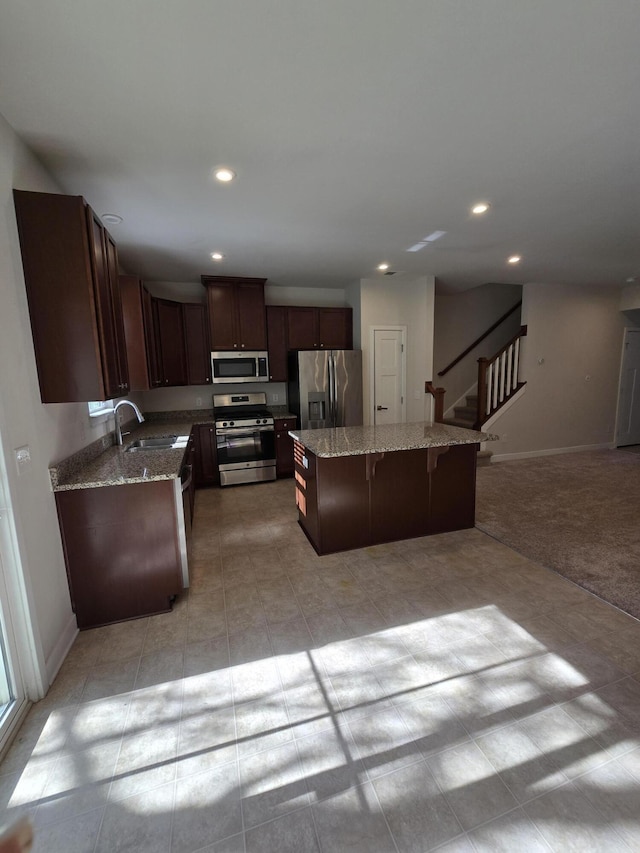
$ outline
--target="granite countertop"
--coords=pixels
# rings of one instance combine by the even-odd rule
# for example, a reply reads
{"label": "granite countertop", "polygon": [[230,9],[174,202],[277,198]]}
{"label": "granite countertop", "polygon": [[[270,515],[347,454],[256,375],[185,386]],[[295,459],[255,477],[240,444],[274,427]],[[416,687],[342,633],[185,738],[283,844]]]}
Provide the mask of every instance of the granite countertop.
{"label": "granite countertop", "polygon": [[297,416],[293,413],[288,410],[286,406],[268,405],[268,409],[272,414],[275,419],[284,419],[297,420]]}
{"label": "granite countertop", "polygon": [[304,430],[290,431],[290,435],[318,457],[336,457],[457,445],[480,443],[486,441],[498,440],[498,436],[440,423],[418,422],[403,424],[394,424],[379,426],[359,426],[330,429]]}
{"label": "granite countertop", "polygon": [[[155,412],[145,413],[145,421],[139,425],[135,419],[125,424],[123,428],[132,430],[123,436],[123,446],[113,445],[113,433],[107,435],[69,457],[49,467],[51,483],[54,492],[179,478],[188,437],[194,425],[214,423],[214,416],[211,408],[170,412]],[[127,448],[137,439],[169,436],[174,435],[180,439],[170,449],[139,450],[135,452],[127,452]],[[295,420],[296,416],[289,411],[286,406],[270,406],[274,417]]]}
{"label": "granite countertop", "polygon": [[[146,420],[124,436],[122,446],[110,445],[93,458],[87,458],[81,452],[49,469],[54,492],[170,479],[179,478],[188,438],[195,420],[162,421]],[[136,439],[168,436],[175,435],[180,438],[170,450],[144,450],[133,452],[125,451]],[[202,422],[208,422],[212,419],[203,417]]]}

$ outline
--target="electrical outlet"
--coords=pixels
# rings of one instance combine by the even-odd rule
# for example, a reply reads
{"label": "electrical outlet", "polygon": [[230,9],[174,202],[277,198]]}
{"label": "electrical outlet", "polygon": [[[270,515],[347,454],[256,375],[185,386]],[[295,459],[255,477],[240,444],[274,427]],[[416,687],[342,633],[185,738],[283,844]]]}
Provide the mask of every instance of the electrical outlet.
{"label": "electrical outlet", "polygon": [[272,394],[272,403],[278,403],[279,399],[279,395],[277,393],[273,393],[275,394]]}
{"label": "electrical outlet", "polygon": [[196,397],[195,404],[198,408],[202,406],[202,398],[200,397]]}

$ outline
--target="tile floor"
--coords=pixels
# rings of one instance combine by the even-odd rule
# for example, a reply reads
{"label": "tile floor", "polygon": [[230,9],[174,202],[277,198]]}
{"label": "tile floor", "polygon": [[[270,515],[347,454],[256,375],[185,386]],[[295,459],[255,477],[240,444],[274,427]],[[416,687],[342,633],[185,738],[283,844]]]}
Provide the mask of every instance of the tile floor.
{"label": "tile floor", "polygon": [[172,613],[81,633],[47,697],[32,708],[18,739],[0,767],[0,798],[9,811],[29,812],[37,829],[35,850],[44,853],[191,853],[314,853],[407,853],[415,851],[640,851],[640,624],[474,529],[318,559],[296,525],[292,481],[198,492],[191,588]]}

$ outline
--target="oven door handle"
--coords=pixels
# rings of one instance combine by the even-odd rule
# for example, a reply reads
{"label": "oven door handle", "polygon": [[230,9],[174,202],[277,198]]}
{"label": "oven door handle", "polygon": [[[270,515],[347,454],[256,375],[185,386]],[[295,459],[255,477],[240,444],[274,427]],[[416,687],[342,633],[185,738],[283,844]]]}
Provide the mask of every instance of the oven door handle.
{"label": "oven door handle", "polygon": [[220,429],[216,430],[216,435],[223,437],[231,437],[247,435],[258,432],[274,432],[274,425],[269,425],[271,426],[250,427],[238,429]]}

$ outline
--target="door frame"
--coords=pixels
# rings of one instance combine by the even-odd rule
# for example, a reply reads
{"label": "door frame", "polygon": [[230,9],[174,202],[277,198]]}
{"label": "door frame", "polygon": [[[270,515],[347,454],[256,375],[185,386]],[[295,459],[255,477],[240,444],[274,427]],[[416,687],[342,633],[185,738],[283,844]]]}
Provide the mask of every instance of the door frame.
{"label": "door frame", "polygon": [[622,399],[622,389],[623,373],[627,341],[630,333],[635,333],[640,335],[640,327],[625,327],[622,342],[619,375],[618,391],[613,442],[613,447],[626,446],[618,444],[618,432],[620,421],[620,410]]}
{"label": "door frame", "polygon": [[401,407],[401,423],[406,423],[407,403],[406,385],[407,381],[407,325],[381,324],[377,324],[369,327],[369,338],[371,357],[371,364],[369,388],[370,414],[370,424],[375,425],[375,354],[375,333],[378,331],[392,331],[401,332],[402,353],[401,364],[401,396],[402,400]]}

